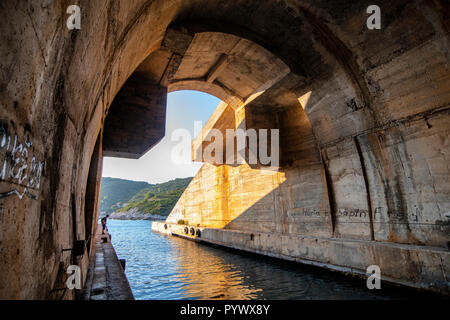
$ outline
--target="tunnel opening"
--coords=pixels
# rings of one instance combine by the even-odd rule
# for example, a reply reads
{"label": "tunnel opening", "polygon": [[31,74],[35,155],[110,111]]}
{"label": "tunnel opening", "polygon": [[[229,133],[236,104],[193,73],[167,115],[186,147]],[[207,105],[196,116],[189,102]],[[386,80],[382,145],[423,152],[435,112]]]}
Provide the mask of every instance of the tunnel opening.
{"label": "tunnel opening", "polygon": [[[135,95],[149,94],[144,103],[156,105],[162,110],[164,101],[158,98],[168,92],[193,89],[209,93],[222,100],[201,131],[192,142],[192,159],[204,163],[166,219],[164,231],[176,234],[179,226],[181,234],[195,238],[195,229],[187,227],[212,228],[252,233],[252,242],[261,247],[261,241],[253,241],[274,233],[279,237],[286,235],[320,237],[340,239],[344,242],[356,240],[413,244],[433,244],[445,248],[446,242],[426,231],[425,225],[407,220],[394,221],[389,209],[383,211],[384,203],[402,202],[407,186],[396,177],[391,182],[395,191],[380,197],[375,188],[380,188],[377,179],[384,179],[386,172],[378,170],[374,162],[380,162],[380,152],[371,150],[370,130],[377,132],[383,127],[374,115],[369,94],[345,45],[312,15],[306,13],[306,19],[321,35],[315,44],[329,53],[320,55],[320,66],[313,71],[296,67],[292,70],[292,61],[283,56],[287,63],[262,46],[233,34],[220,32],[206,24],[206,29],[195,27],[190,23],[169,25],[159,48],[153,52],[140,64],[119,93],[109,112],[114,117],[116,101],[128,101]],[[268,172],[262,163],[250,163],[252,152],[250,136],[245,137],[245,147],[242,151],[243,162],[228,165],[226,130],[242,129],[246,131],[275,129],[279,131],[279,165]],[[221,142],[208,159],[203,156],[218,139],[211,132],[219,132]],[[105,154],[127,157],[127,153],[110,153],[113,147],[106,145]],[[136,83],[146,83],[147,92],[136,90]],[[146,146],[143,151],[127,152],[138,155],[152,146]],[[105,133],[119,131],[105,129]]]}
{"label": "tunnel opening", "polygon": [[[210,215],[198,207],[194,217],[184,217],[184,207],[176,208],[172,220],[190,221],[193,225],[231,227],[230,223],[247,209],[271,192],[276,192],[279,199],[282,193],[280,186],[286,181],[282,167],[298,167],[298,158],[305,162],[317,161],[318,153],[313,143],[313,134],[306,114],[292,85],[301,78],[290,71],[289,66],[268,50],[252,41],[232,34],[206,31],[190,33],[177,25],[169,26],[159,48],[150,54],[137,68],[116,96],[108,112],[104,125],[103,148],[104,156],[139,158],[150,148],[160,141],[165,132],[165,95],[169,92],[184,90],[197,90],[211,94],[222,100],[192,143],[193,160],[206,163],[203,170],[214,178],[214,197],[222,199],[209,204],[221,218],[216,218],[215,225],[200,217]],[[269,168],[278,173],[266,179],[275,180],[266,185],[269,189],[251,191],[251,201],[228,211],[229,191],[228,163],[235,177],[239,176],[239,164],[247,163],[249,174],[256,176],[266,167],[260,159],[264,148],[266,156],[277,156],[277,166]],[[273,226],[280,223],[283,231],[287,231],[287,211],[283,209],[276,213],[276,221],[268,229],[279,230]],[[227,133],[234,130],[244,132],[243,142],[239,151],[239,137],[228,139]],[[238,228],[248,228],[252,225],[248,222]],[[207,160],[203,155],[208,150],[210,156]],[[267,134],[264,143],[261,133]],[[204,192],[200,188],[194,192]]]}
{"label": "tunnel opening", "polygon": [[[166,184],[174,183],[174,188],[180,187],[179,182],[186,186],[181,180],[192,178],[201,167],[201,163],[191,161],[191,140],[199,126],[207,120],[220,101],[215,97],[202,92],[189,90],[184,90],[168,93],[166,109],[164,120],[164,136],[144,155],[138,159],[126,159],[104,155],[103,166],[103,177],[107,179],[113,178],[134,181],[138,181],[136,188],[156,188],[160,186],[165,193]],[[136,194],[131,194],[129,197],[118,197],[120,204],[114,202],[110,199],[105,199],[106,195],[101,196],[102,203],[100,212],[102,216],[113,213],[111,208],[120,209]],[[168,207],[162,206],[159,213],[157,208],[151,208],[151,213],[162,216],[167,215]],[[139,202],[139,210],[144,211],[144,202]],[[171,199],[172,207],[175,203]],[[140,197],[138,201],[145,200]],[[111,187],[107,184],[106,189]],[[131,208],[131,204],[126,208]],[[148,198],[147,202],[152,201]],[[134,193],[138,191],[133,189]]]}

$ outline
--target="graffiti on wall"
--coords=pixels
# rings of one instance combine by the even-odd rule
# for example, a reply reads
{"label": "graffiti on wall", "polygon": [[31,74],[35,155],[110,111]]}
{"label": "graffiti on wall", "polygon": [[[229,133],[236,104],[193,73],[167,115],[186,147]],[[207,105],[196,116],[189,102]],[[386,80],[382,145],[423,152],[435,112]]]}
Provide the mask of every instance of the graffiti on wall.
{"label": "graffiti on wall", "polygon": [[419,223],[419,217],[421,214],[420,210],[416,207],[411,210],[406,212],[400,211],[391,211],[386,208],[382,207],[376,207],[374,211],[374,220],[378,222],[384,222],[383,217],[388,217],[390,222],[400,222]]}
{"label": "graffiti on wall", "polygon": [[0,192],[0,199],[12,196],[17,196],[20,200],[26,196],[33,199],[37,199],[37,191],[40,187],[42,173],[44,166],[44,162],[38,161],[33,154],[33,144],[28,135],[24,135],[24,139],[20,139],[17,133],[9,134],[3,125],[0,124],[0,182],[6,182],[16,186],[5,192]]}
{"label": "graffiti on wall", "polygon": [[348,218],[346,219],[351,220],[360,219],[365,220],[369,218],[369,213],[367,209],[353,208],[338,208],[337,218]]}
{"label": "graffiti on wall", "polygon": [[329,211],[318,208],[305,207],[301,208],[293,208],[292,210],[288,210],[287,213],[287,217],[294,220],[299,219],[303,221],[305,217],[308,218],[320,218],[328,216],[328,212]]}

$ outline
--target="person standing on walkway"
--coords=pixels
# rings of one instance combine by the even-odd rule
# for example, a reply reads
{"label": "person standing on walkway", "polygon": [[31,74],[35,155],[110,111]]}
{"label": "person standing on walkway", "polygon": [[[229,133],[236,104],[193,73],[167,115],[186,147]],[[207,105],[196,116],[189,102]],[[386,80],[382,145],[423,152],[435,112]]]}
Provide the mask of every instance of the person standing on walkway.
{"label": "person standing on walkway", "polygon": [[107,222],[107,218],[110,216],[108,215],[107,215],[101,219],[102,229],[102,234],[104,234],[105,230],[107,230],[106,224]]}

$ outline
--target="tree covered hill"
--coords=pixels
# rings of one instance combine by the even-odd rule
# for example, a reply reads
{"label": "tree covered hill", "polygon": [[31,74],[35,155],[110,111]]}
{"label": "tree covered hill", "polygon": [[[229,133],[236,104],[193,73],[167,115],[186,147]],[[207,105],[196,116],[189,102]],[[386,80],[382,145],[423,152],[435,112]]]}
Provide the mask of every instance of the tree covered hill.
{"label": "tree covered hill", "polygon": [[120,208],[123,204],[128,202],[134,195],[143,189],[147,188],[151,186],[148,182],[140,182],[114,178],[104,177],[106,178],[102,178],[101,189],[101,196],[100,212],[108,213],[108,214],[113,212]]}
{"label": "tree covered hill", "polygon": [[[126,180],[107,178],[102,178],[102,185],[101,200],[102,198],[101,211],[106,213],[119,212],[126,212],[135,209],[140,212],[146,214],[151,214],[163,216],[167,216],[175,205],[179,198],[193,178],[176,179],[164,183],[152,185],[145,182],[137,182]],[[107,186],[105,189],[104,184]]]}
{"label": "tree covered hill", "polygon": [[183,179],[177,179],[169,181],[165,183],[153,185],[138,192],[129,200],[128,205],[118,210],[120,212],[128,211],[134,208],[137,208],[139,212],[154,214],[165,216],[169,214],[184,191],[192,179],[193,178],[187,178]]}

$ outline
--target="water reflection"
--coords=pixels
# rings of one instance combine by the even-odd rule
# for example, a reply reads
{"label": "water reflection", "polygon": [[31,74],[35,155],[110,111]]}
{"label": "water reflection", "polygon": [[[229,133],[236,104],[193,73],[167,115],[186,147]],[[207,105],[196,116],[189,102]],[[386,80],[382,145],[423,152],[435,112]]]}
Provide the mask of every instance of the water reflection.
{"label": "water reflection", "polygon": [[151,221],[115,221],[107,222],[118,257],[127,259],[127,276],[136,299],[406,299],[412,292],[398,289],[393,290],[384,285],[383,290],[371,291],[366,288],[364,280],[349,278],[336,273],[324,272],[320,269],[306,267],[299,264],[285,262],[254,255],[242,254],[232,251],[201,244],[174,237],[169,237],[151,232]]}
{"label": "water reflection", "polygon": [[196,243],[177,238],[172,241],[173,247],[182,247],[182,250],[176,250],[175,258],[177,265],[178,279],[185,283],[183,295],[183,298],[196,299],[253,299],[258,298],[258,294],[263,290],[245,282],[245,273],[235,264],[230,261],[226,261],[225,257],[218,254],[209,248],[202,247]]}

